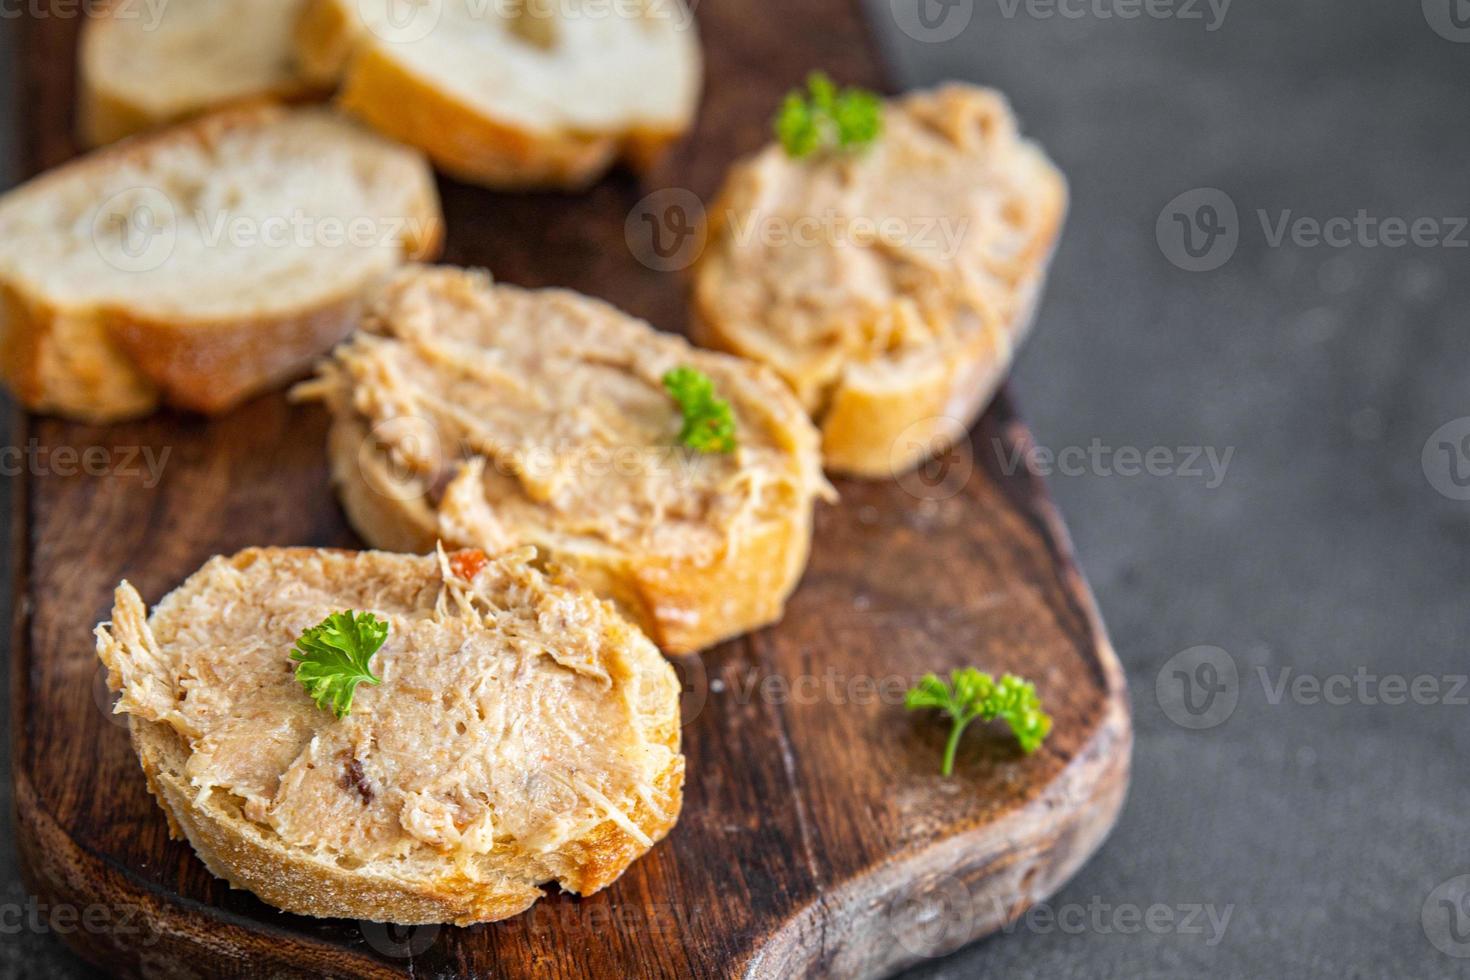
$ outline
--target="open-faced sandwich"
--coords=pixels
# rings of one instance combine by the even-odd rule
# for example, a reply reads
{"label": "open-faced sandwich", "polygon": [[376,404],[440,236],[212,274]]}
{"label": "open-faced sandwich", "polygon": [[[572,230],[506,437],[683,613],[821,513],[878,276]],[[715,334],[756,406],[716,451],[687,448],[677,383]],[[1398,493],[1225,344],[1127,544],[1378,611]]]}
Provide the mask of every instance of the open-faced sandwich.
{"label": "open-faced sandwich", "polygon": [[421,552],[436,542],[496,552],[531,543],[597,593],[615,601],[667,652],[690,652],[776,620],[806,565],[815,499],[831,492],[821,473],[817,434],[794,397],[774,374],[750,362],[696,348],[600,301],[564,290],[531,291],[492,283],[488,276],[453,269],[414,267],[397,274],[371,306],[362,330],[338,349],[298,394],[325,400],[334,416],[329,445],[334,477],[351,523],[374,547]]}
{"label": "open-faced sandwich", "polygon": [[223,111],[109,147],[63,165],[0,197],[0,372],[26,407],[94,422],[148,414],[162,403],[207,413],[227,410],[253,394],[293,379],[353,328],[365,290],[409,259],[436,255],[444,232],[432,173],[423,157],[327,111],[260,104]]}
{"label": "open-faced sandwich", "polygon": [[694,21],[683,0],[438,0],[309,0],[297,32],[300,63],[314,81],[340,84],[340,106],[385,133],[424,150],[440,168],[461,179],[498,188],[578,188],[591,183],[619,159],[643,169],[691,125],[701,87],[702,61]]}
{"label": "open-faced sandwich", "polygon": [[1068,199],[1063,177],[1036,146],[1022,139],[1004,98],[992,91],[956,84],[882,103],[868,93],[837,89],[818,75],[808,96],[792,95],[777,118],[780,142],[736,166],[710,212],[709,242],[697,268],[694,303],[697,341],[769,364],[790,384],[822,430],[824,462],[834,471],[870,477],[900,473],[960,436],[991,395],[1028,328]]}
{"label": "open-faced sandwich", "polygon": [[97,628],[98,648],[153,795],[212,872],[280,908],[300,914],[402,923],[493,921],[517,914],[535,902],[547,882],[584,895],[606,887],[671,828],[680,810],[684,760],[680,753],[679,686],[673,671],[652,644],[608,604],[542,574],[522,551],[489,558],[476,550],[422,557],[323,550],[266,548],[213,559],[148,613],[135,589],[120,585],[111,621]]}

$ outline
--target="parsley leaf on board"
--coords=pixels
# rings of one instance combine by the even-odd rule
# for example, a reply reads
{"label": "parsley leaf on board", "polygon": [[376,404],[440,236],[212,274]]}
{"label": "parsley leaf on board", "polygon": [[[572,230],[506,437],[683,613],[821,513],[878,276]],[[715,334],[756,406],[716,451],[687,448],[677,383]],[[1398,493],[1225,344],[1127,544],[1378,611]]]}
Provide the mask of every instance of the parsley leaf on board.
{"label": "parsley leaf on board", "polygon": [[953,671],[949,683],[931,673],[925,676],[906,694],[905,705],[910,710],[935,709],[943,711],[953,720],[942,766],[942,776],[952,775],[955,756],[960,738],[970,723],[978,718],[985,721],[1001,719],[1010,726],[1025,753],[1034,753],[1052,729],[1052,719],[1042,710],[1034,684],[1010,674],[1005,675],[998,681],[972,667]]}

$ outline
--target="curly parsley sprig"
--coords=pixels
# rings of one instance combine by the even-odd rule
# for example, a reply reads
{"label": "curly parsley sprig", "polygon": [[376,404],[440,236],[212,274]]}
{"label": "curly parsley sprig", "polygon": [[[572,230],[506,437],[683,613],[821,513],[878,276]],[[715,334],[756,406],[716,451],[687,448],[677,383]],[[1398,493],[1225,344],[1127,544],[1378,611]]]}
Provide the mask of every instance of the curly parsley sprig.
{"label": "curly parsley sprig", "polygon": [[956,752],[961,736],[970,723],[977,719],[989,721],[999,718],[1010,726],[1022,748],[1028,754],[1036,750],[1051,731],[1052,719],[1042,710],[1034,684],[1007,673],[998,682],[990,675],[973,668],[952,671],[950,683],[933,674],[926,675],[906,694],[905,705],[909,710],[936,709],[944,711],[952,720],[952,728],[943,760],[942,776],[952,775]]}
{"label": "curly parsley sprig", "polygon": [[882,131],[882,101],[876,94],[857,88],[838,89],[824,73],[816,72],[809,75],[806,92],[797,89],[787,95],[774,121],[775,134],[789,156],[800,160],[820,150],[839,149],[851,151],[864,149],[880,136]]}
{"label": "curly parsley sprig", "polygon": [[712,381],[707,375],[688,365],[674,368],[663,375],[662,384],[682,411],[683,425],[678,437],[679,443],[702,453],[731,453],[737,446],[734,416],[730,404],[716,395]]}
{"label": "curly parsley sprig", "polygon": [[339,720],[350,713],[355,690],[360,683],[378,685],[382,680],[372,673],[369,662],[386,640],[390,624],[368,612],[358,613],[350,610],[328,616],[321,624],[308,628],[297,640],[290,658],[298,664],[295,676],[320,709],[330,708]]}

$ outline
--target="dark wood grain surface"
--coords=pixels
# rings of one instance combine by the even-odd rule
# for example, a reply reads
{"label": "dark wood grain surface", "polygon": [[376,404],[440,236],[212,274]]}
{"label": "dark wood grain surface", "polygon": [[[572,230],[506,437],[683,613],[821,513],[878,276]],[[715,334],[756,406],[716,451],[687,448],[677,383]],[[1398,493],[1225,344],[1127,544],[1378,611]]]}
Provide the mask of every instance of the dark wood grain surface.
{"label": "dark wood grain surface", "polygon": [[[813,562],[782,624],[681,662],[689,775],[683,818],[672,834],[613,887],[586,900],[555,894],[518,919],[479,927],[406,929],[286,916],[211,877],[185,844],[171,841],[101,686],[89,629],[109,612],[111,586],[126,576],[153,602],[211,556],[256,544],[356,545],[326,484],[323,413],[270,395],[215,421],[169,415],[102,429],[43,419],[22,420],[19,442],[48,457],[18,487],[16,541],[23,550],[13,655],[13,750],[21,855],[30,887],[46,900],[97,909],[95,925],[64,936],[84,955],[118,973],[157,975],[551,976],[555,977],[873,975],[940,953],[993,930],[1060,886],[1110,830],[1126,790],[1131,737],[1122,676],[1040,480],[1001,466],[1029,437],[1002,395],[974,431],[973,444],[903,481],[840,484],[842,503],[819,510]],[[699,129],[649,178],[613,177],[584,197],[498,195],[445,183],[449,262],[489,267],[499,278],[529,286],[566,285],[606,298],[670,330],[684,328],[684,282],[639,260],[639,202],[658,189],[682,188],[708,200],[730,159],[763,143],[772,105],[814,65],[846,81],[883,86],[865,28],[849,0],[804,0],[775,7],[735,0],[705,0],[698,8],[709,63]],[[937,778],[945,726],[903,711],[900,691],[921,673],[969,664],[1033,677],[1057,723],[1052,739],[1027,759],[1001,733],[976,730],[965,740],[954,780]],[[74,21],[51,18],[29,24],[22,44],[30,171],[70,157]],[[100,469],[82,465],[93,447],[110,461]],[[662,197],[650,212],[672,228]],[[156,486],[146,463],[164,461]]]}

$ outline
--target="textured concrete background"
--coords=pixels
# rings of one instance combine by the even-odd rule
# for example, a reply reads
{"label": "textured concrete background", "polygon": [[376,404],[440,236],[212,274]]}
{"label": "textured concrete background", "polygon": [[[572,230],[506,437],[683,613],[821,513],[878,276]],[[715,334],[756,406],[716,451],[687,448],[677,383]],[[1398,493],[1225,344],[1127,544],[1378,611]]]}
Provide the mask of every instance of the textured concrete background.
{"label": "textured concrete background", "polygon": [[[1432,977],[1470,974],[1470,906],[1464,902],[1470,705],[1457,680],[1470,670],[1470,506],[1456,478],[1470,473],[1470,235],[1452,218],[1470,216],[1470,138],[1465,93],[1470,77],[1470,30],[1457,30],[1445,0],[1286,0],[1212,7],[1204,0],[964,0],[932,6],[928,29],[915,16],[915,0],[869,0],[891,55],[909,84],[957,76],[1000,86],[1071,177],[1075,204],[1036,333],[1020,362],[1015,386],[1041,446],[1065,455],[1068,471],[1050,478],[1132,682],[1138,736],[1132,794],[1111,842],[1045,910],[1001,936],[919,969],[917,977]],[[87,976],[50,936],[0,933],[0,976]],[[1329,246],[1306,234],[1274,240],[1280,220],[1356,218],[1421,220],[1420,243],[1391,248],[1365,221]],[[1199,261],[1219,268],[1186,272],[1176,213],[1191,223],[1201,249],[1212,203],[1224,233]],[[25,901],[8,852],[0,849],[0,905]],[[1229,462],[1221,479],[1187,464],[1196,447]],[[1134,459],[1153,450],[1153,474],[1126,475]],[[1399,703],[1399,681],[1430,703]]]}

